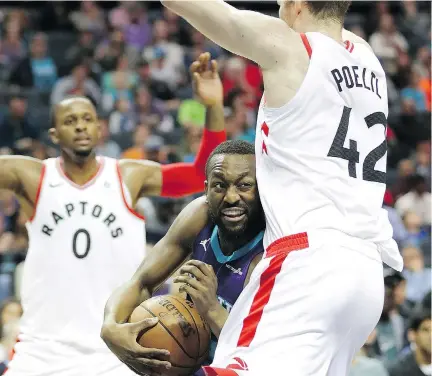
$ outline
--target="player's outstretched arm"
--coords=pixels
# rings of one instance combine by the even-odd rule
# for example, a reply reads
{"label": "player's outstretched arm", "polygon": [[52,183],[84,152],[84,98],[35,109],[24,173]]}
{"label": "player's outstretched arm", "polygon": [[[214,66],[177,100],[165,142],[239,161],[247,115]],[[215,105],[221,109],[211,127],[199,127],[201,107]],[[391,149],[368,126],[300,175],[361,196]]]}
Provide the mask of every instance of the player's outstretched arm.
{"label": "player's outstretched arm", "polygon": [[43,168],[43,163],[39,160],[33,158],[22,156],[0,156],[0,189],[3,189],[13,191],[19,198],[23,199],[33,206],[35,204],[39,183]]}
{"label": "player's outstretched arm", "polygon": [[280,19],[251,11],[239,10],[221,0],[161,0],[162,4],[185,19],[194,27],[220,46],[234,53],[251,59],[265,69],[271,69],[283,56],[286,60],[290,42],[290,36],[296,33],[291,29]]}
{"label": "player's outstretched arm", "polygon": [[130,281],[117,289],[106,303],[103,327],[100,335],[107,345],[117,356],[122,361],[132,369],[144,371],[149,369],[161,367],[169,367],[169,354],[165,350],[147,349],[140,346],[136,340],[139,333],[156,325],[157,320],[150,319],[131,324],[127,322],[133,310],[145,300],[151,297],[152,293],[172,275],[181,265],[191,252],[193,242],[197,234],[204,226],[208,219],[207,208],[204,198],[198,198],[188,205],[180,214],[174,222],[164,238],[160,240],[148,254]]}
{"label": "player's outstretched arm", "polygon": [[223,90],[216,61],[210,61],[210,53],[203,53],[190,67],[193,80],[194,92],[200,99],[207,109],[205,127],[199,150],[194,163],[176,163],[163,166],[159,164],[147,161],[138,161],[124,160],[119,163],[123,179],[130,191],[134,205],[138,197],[147,196],[180,197],[199,193],[204,190],[205,172],[205,165],[209,156],[216,146],[226,140],[223,101]]}

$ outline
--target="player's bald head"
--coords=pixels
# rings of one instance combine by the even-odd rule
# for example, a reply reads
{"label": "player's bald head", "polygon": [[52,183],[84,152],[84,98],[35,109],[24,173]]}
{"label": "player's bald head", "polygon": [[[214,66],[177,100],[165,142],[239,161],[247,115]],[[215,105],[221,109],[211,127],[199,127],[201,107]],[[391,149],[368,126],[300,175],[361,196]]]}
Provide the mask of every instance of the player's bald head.
{"label": "player's bald head", "polygon": [[52,128],[57,127],[58,122],[56,121],[57,115],[60,111],[68,110],[73,112],[75,107],[78,111],[79,108],[86,107],[88,111],[94,113],[96,116],[96,109],[94,105],[90,99],[84,96],[68,96],[52,106],[50,116],[50,124]]}

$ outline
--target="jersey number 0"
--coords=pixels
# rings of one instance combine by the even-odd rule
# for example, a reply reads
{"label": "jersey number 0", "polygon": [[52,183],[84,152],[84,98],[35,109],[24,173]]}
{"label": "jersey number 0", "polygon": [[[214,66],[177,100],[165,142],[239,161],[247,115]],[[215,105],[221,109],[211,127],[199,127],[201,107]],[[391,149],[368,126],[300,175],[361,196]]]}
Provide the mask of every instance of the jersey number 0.
{"label": "jersey number 0", "polygon": [[[90,250],[91,244],[91,240],[90,235],[88,231],[84,229],[78,229],[75,233],[72,240],[72,247],[74,255],[78,258],[81,259],[85,258],[88,254]],[[81,239],[79,243],[80,247],[78,247],[78,240]]]}
{"label": "jersey number 0", "polygon": [[[357,150],[357,141],[350,139],[349,142],[349,148],[345,148],[344,145],[348,130],[351,108],[344,106],[343,113],[337,131],[330,149],[327,156],[348,160],[348,173],[351,178],[356,178],[356,163],[359,163],[360,154]],[[386,173],[381,171],[375,170],[375,166],[379,159],[383,158],[387,150],[387,145],[385,135],[384,137],[384,141],[374,149],[365,157],[363,165],[363,180],[386,184]],[[366,126],[370,128],[381,123],[386,128],[387,121],[384,113],[380,112],[375,112],[365,118]]]}

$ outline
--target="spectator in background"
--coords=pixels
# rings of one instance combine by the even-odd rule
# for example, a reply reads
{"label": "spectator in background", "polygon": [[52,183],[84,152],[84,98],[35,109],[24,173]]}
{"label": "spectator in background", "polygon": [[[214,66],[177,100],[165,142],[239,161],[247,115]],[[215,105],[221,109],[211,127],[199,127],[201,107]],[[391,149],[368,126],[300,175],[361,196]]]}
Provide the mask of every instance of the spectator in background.
{"label": "spectator in background", "polygon": [[404,322],[403,318],[398,311],[395,300],[394,289],[395,287],[391,280],[385,279],[385,292],[383,312],[382,313],[379,321],[376,327],[377,334],[376,341],[376,346],[381,359],[384,363],[387,366],[396,360],[400,351],[402,350],[404,343]]}
{"label": "spectator in background", "polygon": [[117,29],[122,29],[127,26],[130,22],[130,8],[134,6],[138,2],[134,1],[126,1],[122,0],[124,1],[119,1],[119,5],[110,11],[109,16],[109,22],[111,26]]}
{"label": "spectator in background", "polygon": [[159,130],[163,131],[165,126],[172,126],[172,120],[166,112],[165,107],[163,102],[153,97],[150,91],[146,87],[142,86],[136,90],[135,95],[135,101],[134,116],[136,124],[143,123],[149,125],[154,131]]}
{"label": "spectator in background", "polygon": [[369,42],[376,55],[382,62],[385,71],[391,75],[396,73],[397,68],[397,60],[399,52],[406,52],[408,49],[408,45],[404,36],[396,28],[393,17],[389,14],[386,13],[381,16],[379,23],[379,29],[371,35]]}
{"label": "spectator in background", "polygon": [[33,140],[38,139],[40,130],[36,127],[31,118],[28,111],[28,105],[26,97],[15,96],[10,99],[8,111],[4,116],[0,117],[0,148],[7,148],[12,153],[27,154],[31,149]]}
{"label": "spectator in background", "polygon": [[162,11],[163,15],[163,19],[166,21],[168,29],[168,39],[182,46],[191,46],[191,36],[190,34],[191,30],[186,22],[180,17],[169,9],[164,7]]}
{"label": "spectator in background", "polygon": [[25,57],[27,51],[25,45],[23,41],[22,36],[21,26],[18,20],[15,18],[7,21],[6,26],[5,34],[4,38],[0,42],[0,64],[6,65],[13,66]]}
{"label": "spectator in background", "polygon": [[413,350],[395,363],[390,369],[390,376],[429,376],[432,374],[431,355],[431,333],[432,329],[431,324],[431,316],[430,305],[424,307],[413,316],[408,333],[409,340],[413,343]]}
{"label": "spectator in background", "polygon": [[2,254],[16,250],[18,245],[16,241],[17,235],[18,221],[20,213],[20,208],[19,203],[15,197],[11,192],[7,191],[1,195],[0,206],[0,211],[2,215],[3,219],[3,232],[0,236],[0,254]]}
{"label": "spectator in background", "polygon": [[10,83],[23,87],[37,89],[43,92],[47,92],[51,90],[57,79],[57,68],[52,58],[47,55],[47,38],[45,34],[41,33],[37,33],[32,39],[30,46],[30,57],[22,60],[12,72],[10,79]]}
{"label": "spectator in background", "polygon": [[165,147],[163,138],[157,135],[151,135],[148,139],[145,144],[145,150],[147,155],[147,159],[161,164],[165,164],[170,163],[168,158],[169,152],[167,148]]}
{"label": "spectator in background", "polygon": [[149,91],[153,94],[155,98],[165,101],[171,100],[175,100],[174,91],[170,89],[167,83],[163,81],[156,78],[152,77],[151,68],[149,62],[143,59],[140,59],[137,64],[136,71],[138,74],[138,85],[139,87],[143,86],[147,87]]}
{"label": "spectator in background", "polygon": [[384,196],[383,208],[387,211],[389,220],[391,224],[393,231],[393,238],[398,244],[400,246],[404,244],[408,236],[408,233],[400,216],[396,210],[393,206],[394,205],[394,201],[392,193],[387,189]]}
{"label": "spectator in background", "polygon": [[181,46],[169,40],[168,24],[165,20],[159,19],[154,22],[153,27],[153,42],[151,47],[144,49],[142,57],[147,60],[156,63],[155,59],[158,60],[163,58],[163,65],[159,60],[158,64],[152,64],[152,76],[157,79],[161,79],[164,81],[173,89],[177,87],[179,83],[183,81],[185,76],[184,61],[184,52]]}
{"label": "spectator in background", "polygon": [[95,2],[90,0],[86,0],[81,2],[80,10],[70,13],[70,19],[73,24],[77,30],[88,30],[92,32],[96,37],[101,37],[106,29],[105,17],[103,12]]}
{"label": "spectator in background", "polygon": [[110,134],[115,135],[126,132],[130,132],[134,130],[135,124],[131,111],[131,104],[129,100],[125,98],[119,98],[115,103],[114,111],[110,114],[109,119],[109,130]]}
{"label": "spectator in background", "polygon": [[422,227],[421,219],[415,212],[411,211],[407,211],[403,217],[402,216],[404,226],[407,232],[407,235],[404,241],[405,244],[416,247],[421,248],[427,240],[429,236],[428,231]]}
{"label": "spectator in background", "polygon": [[124,33],[120,30],[114,29],[110,34],[108,38],[102,41],[97,47],[95,53],[95,59],[100,65],[103,71],[111,71],[115,70],[119,60],[126,52],[126,45],[124,37]]}
{"label": "spectator in background", "polygon": [[81,30],[78,41],[75,45],[71,46],[66,52],[66,60],[69,62],[75,62],[79,60],[83,57],[93,58],[95,51],[96,45],[94,36],[90,30],[84,30]]}
{"label": "spectator in background", "polygon": [[71,74],[58,80],[55,85],[51,94],[51,105],[58,103],[66,97],[72,95],[81,95],[89,98],[99,107],[101,100],[101,93],[100,89],[94,80],[89,77],[89,68],[85,59],[81,58],[74,65],[72,69]]}
{"label": "spectator in background", "polygon": [[96,154],[99,155],[108,157],[116,159],[119,159],[121,154],[121,150],[118,144],[114,141],[110,139],[110,133],[108,124],[108,120],[105,118],[99,118],[99,122],[101,135],[99,140],[99,144],[96,148]]}
{"label": "spectator in background", "polygon": [[406,297],[408,301],[415,303],[420,302],[431,289],[431,280],[432,276],[431,269],[424,266],[424,257],[420,249],[414,246],[407,246],[402,250],[402,254],[404,262],[404,266],[403,275],[407,282],[406,291]]}
{"label": "spectator in background", "polygon": [[196,127],[186,127],[186,132],[185,153],[183,161],[187,163],[191,163],[195,160],[196,154],[198,151],[201,140],[202,134],[202,128]]}
{"label": "spectator in background", "polygon": [[409,192],[410,188],[410,178],[415,172],[415,166],[412,160],[408,159],[403,159],[398,162],[397,173],[397,178],[395,184],[392,185],[391,191],[396,199],[405,194]]}
{"label": "spectator in background", "polygon": [[415,104],[417,111],[426,111],[426,97],[424,93],[420,87],[420,76],[414,69],[410,74],[410,80],[408,86],[401,90],[401,97],[404,99],[412,99]]}
{"label": "spectator in background", "polygon": [[154,47],[147,51],[146,55],[149,59],[150,65],[150,74],[153,79],[163,82],[172,90],[174,90],[179,87],[180,83],[182,83],[184,79],[173,67],[173,66],[167,63],[168,62],[166,53],[163,48],[158,47]]}
{"label": "spectator in background", "polygon": [[[415,159],[416,165],[416,170],[417,174],[423,176],[426,180],[430,184],[431,176],[431,145],[430,141],[424,141],[417,144],[416,149]],[[428,186],[429,190],[430,192],[430,185]]]}
{"label": "spectator in background", "polygon": [[406,212],[410,210],[416,213],[421,219],[422,225],[431,225],[431,193],[427,192],[427,187],[425,178],[422,176],[417,174],[410,177],[409,180],[410,191],[401,197],[396,201],[395,207],[399,214],[399,215],[404,216]]}
{"label": "spectator in background", "polygon": [[262,92],[261,88],[262,82],[262,77],[259,69],[255,64],[240,57],[231,57],[226,62],[224,71],[222,77],[222,81],[224,89],[224,96],[226,97],[231,90],[235,89],[239,89],[245,94],[245,105],[249,108],[256,108],[261,97]]}
{"label": "spectator in background", "polygon": [[376,340],[376,329],[370,335],[364,345],[360,350],[354,357],[350,371],[348,376],[388,376],[388,372],[381,361],[377,359],[371,358],[368,355],[368,349],[371,344]]}
{"label": "spectator in background", "polygon": [[133,48],[137,51],[140,51],[148,45],[149,45],[152,39],[152,30],[151,26],[148,21],[146,10],[141,3],[133,3],[128,6],[129,18],[129,23],[123,26],[124,30],[125,38],[127,45]]}
{"label": "spectator in background", "polygon": [[138,80],[137,74],[129,68],[129,62],[127,56],[123,55],[118,59],[115,70],[104,74],[102,78],[103,102],[103,108],[106,112],[112,110],[115,103],[118,99],[126,99],[131,103],[133,100],[133,91],[137,84]]}
{"label": "spectator in background", "polygon": [[145,149],[145,146],[150,136],[150,130],[148,126],[144,124],[136,126],[133,136],[133,143],[132,147],[128,148],[122,155],[122,159],[130,159],[145,160],[149,159]]}

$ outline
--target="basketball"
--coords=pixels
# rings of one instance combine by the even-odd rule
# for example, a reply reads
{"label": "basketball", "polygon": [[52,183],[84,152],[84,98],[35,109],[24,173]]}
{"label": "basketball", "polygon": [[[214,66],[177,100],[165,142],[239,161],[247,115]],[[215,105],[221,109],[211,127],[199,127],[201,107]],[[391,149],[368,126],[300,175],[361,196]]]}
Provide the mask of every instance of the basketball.
{"label": "basketball", "polygon": [[171,369],[162,371],[164,375],[171,376],[189,375],[198,369],[208,355],[211,333],[209,326],[203,319],[195,308],[193,303],[178,296],[168,295],[164,295],[151,298],[145,301],[134,310],[128,322],[137,322],[149,318],[157,317],[159,320],[158,324],[137,338],[138,342],[142,347],[164,349],[170,351],[170,361],[172,365]]}

